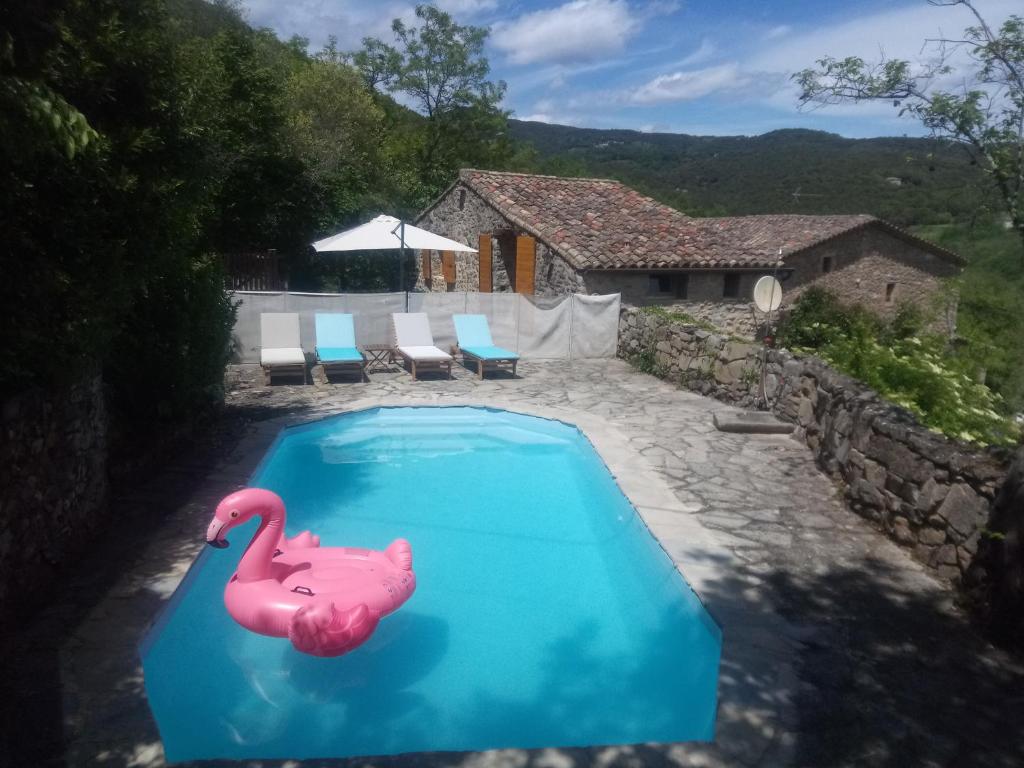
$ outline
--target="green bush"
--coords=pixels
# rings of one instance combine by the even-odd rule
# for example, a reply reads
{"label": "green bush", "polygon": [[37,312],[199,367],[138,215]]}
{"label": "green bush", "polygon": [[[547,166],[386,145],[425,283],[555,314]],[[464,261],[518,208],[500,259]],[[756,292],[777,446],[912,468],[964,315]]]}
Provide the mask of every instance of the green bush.
{"label": "green bush", "polygon": [[812,288],[800,298],[780,329],[779,340],[794,351],[812,353],[846,374],[868,385],[888,400],[909,410],[926,426],[960,440],[997,445],[1015,444],[1021,437],[1020,430],[1004,413],[1005,407],[1001,397],[971,376],[960,360],[948,353],[946,339],[923,333],[921,312],[913,308],[902,308],[888,324],[861,307],[846,308],[828,291]]}
{"label": "green bush", "polygon": [[131,424],[154,418],[192,423],[223,397],[223,371],[231,355],[230,340],[237,307],[223,290],[224,278],[221,259],[211,256],[181,264],[177,270],[152,282],[134,303],[132,311],[124,317],[112,344],[106,367],[106,375],[113,409]]}
{"label": "green bush", "polygon": [[641,308],[644,313],[662,318],[669,322],[698,327],[713,333],[721,333],[721,331],[709,322],[695,317],[685,312],[678,310],[670,310],[658,305],[652,305]]}

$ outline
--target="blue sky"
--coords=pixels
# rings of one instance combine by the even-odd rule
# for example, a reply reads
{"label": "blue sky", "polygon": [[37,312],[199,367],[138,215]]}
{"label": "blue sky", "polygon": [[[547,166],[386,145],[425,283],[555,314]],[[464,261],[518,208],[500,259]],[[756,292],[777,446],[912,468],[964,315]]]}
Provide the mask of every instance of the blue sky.
{"label": "blue sky", "polygon": [[[596,128],[617,128],[697,134],[752,135],[787,127],[815,128],[855,137],[923,133],[913,119],[899,118],[891,104],[878,103],[800,111],[789,75],[826,54],[877,59],[880,54],[923,62],[934,53],[922,43],[939,35],[954,36],[972,21],[966,9],[933,7],[925,1],[849,0],[843,3],[826,0],[535,0],[507,3],[496,0],[437,0],[459,23],[491,27],[487,51],[495,79],[507,81],[506,107],[518,118]],[[376,36],[391,43],[390,21],[397,17],[414,24],[414,2],[391,0],[364,3],[351,0],[241,0],[251,24],[273,28],[283,39],[297,33],[310,39],[315,50],[333,33],[344,51],[356,49],[364,36]],[[1019,0],[977,0],[977,7],[993,25],[1021,9]]]}

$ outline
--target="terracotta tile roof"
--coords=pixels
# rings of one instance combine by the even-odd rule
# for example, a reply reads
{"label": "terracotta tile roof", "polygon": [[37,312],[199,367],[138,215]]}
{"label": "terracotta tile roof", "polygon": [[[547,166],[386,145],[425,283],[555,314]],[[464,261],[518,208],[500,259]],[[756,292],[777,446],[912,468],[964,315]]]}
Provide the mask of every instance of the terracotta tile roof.
{"label": "terracotta tile roof", "polygon": [[864,226],[875,225],[957,262],[957,255],[912,236],[883,221],[867,215],[769,215],[705,218],[693,218],[658,202],[615,180],[572,178],[465,169],[460,172],[460,180],[516,226],[539,238],[577,269],[738,268],[774,268],[781,247],[783,257]]}
{"label": "terracotta tile roof", "polygon": [[707,218],[697,219],[705,237],[705,243],[713,252],[736,253],[739,259],[754,261],[771,261],[778,256],[780,248],[784,257],[879,220],[869,215],[797,215],[781,214]]}
{"label": "terracotta tile roof", "polygon": [[462,170],[459,179],[508,219],[545,242],[577,269],[663,267],[701,258],[700,233],[693,219],[614,180],[570,178],[472,170]]}

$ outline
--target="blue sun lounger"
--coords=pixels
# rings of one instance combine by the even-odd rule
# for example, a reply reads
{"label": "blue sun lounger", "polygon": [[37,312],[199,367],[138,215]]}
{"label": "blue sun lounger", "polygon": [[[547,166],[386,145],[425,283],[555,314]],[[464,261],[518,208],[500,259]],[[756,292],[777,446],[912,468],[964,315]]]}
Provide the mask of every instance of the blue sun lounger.
{"label": "blue sun lounger", "polygon": [[486,315],[455,314],[453,318],[457,336],[458,347],[465,361],[470,360],[476,362],[478,375],[482,380],[487,365],[496,368],[501,365],[511,365],[511,373],[515,376],[519,355],[508,350],[495,346],[492,339]]}
{"label": "blue sun lounger", "polygon": [[361,381],[366,379],[365,369],[366,361],[363,355],[356,347],[352,314],[330,313],[317,313],[315,317],[316,345],[316,360],[323,366],[325,374],[341,371],[358,371]]}

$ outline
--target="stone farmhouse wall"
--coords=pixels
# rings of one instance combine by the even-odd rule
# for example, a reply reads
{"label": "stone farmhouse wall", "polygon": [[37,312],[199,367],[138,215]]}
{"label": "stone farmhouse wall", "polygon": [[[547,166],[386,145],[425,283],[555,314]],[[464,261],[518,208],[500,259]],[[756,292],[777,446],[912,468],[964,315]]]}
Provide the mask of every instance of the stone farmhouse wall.
{"label": "stone farmhouse wall", "polygon": [[[786,258],[786,267],[793,271],[784,282],[784,309],[793,304],[808,287],[815,285],[834,291],[848,304],[861,304],[884,317],[891,317],[902,303],[915,303],[934,316],[936,330],[950,332],[955,329],[955,300],[943,301],[943,279],[956,275],[959,267],[944,259],[877,227],[865,227]],[[621,292],[623,303],[635,306],[659,306],[684,312],[700,320],[704,320],[729,333],[750,338],[757,337],[761,321],[752,310],[753,289],[756,281],[771,271],[754,271],[741,273],[738,299],[722,298],[725,272],[688,271],[687,297],[683,299],[650,295],[649,272],[590,272],[585,275],[587,290],[598,293]],[[822,270],[827,258],[831,261],[831,270],[827,273]]]}
{"label": "stone farmhouse wall", "polygon": [[[417,225],[477,248],[480,234],[489,234],[492,238],[492,291],[503,292],[514,290],[509,276],[515,265],[515,237],[519,234],[526,234],[498,212],[473,190],[462,184],[457,184],[418,221]],[[542,241],[536,240],[534,294],[543,296],[560,295],[585,291],[582,277]],[[417,259],[417,289],[435,291],[479,291],[479,256],[475,253],[455,253],[456,281],[448,285],[444,279],[441,253],[431,252],[431,278],[429,286],[424,278],[421,260]]]}
{"label": "stone farmhouse wall", "polygon": [[[959,584],[971,585],[1000,578],[1012,566],[1024,575],[1024,547],[1018,546],[1016,560],[1000,565],[996,574],[984,557],[976,562],[980,546],[989,547],[992,505],[1007,476],[1007,462],[996,454],[940,436],[917,423],[909,413],[885,401],[867,387],[832,370],[819,359],[795,357],[783,350],[767,351],[765,388],[769,408],[780,418],[795,425],[795,435],[812,449],[820,466],[842,486],[847,504],[939,575]],[[620,315],[619,356],[641,362],[658,376],[691,390],[746,408],[761,405],[761,346],[737,341],[627,306]],[[1024,541],[1024,513],[1021,509],[1008,523],[1007,539]],[[1004,494],[1017,492],[1024,500],[1024,489],[1003,489]],[[1023,470],[1016,482],[1024,486]]]}
{"label": "stone farmhouse wall", "polygon": [[[865,227],[786,258],[786,266],[792,268],[792,275],[784,284],[787,304],[791,304],[809,285],[817,285],[833,291],[849,304],[860,304],[885,317],[890,317],[902,303],[914,303],[926,310],[947,308],[936,306],[942,294],[942,280],[960,272],[955,264],[898,237],[875,227]],[[826,258],[831,260],[832,271],[824,274],[823,267]]]}
{"label": "stone farmhouse wall", "polygon": [[703,271],[691,271],[687,273],[687,298],[657,296],[649,294],[649,277],[652,273],[637,270],[616,272],[593,271],[585,273],[584,278],[587,291],[594,294],[621,293],[623,304],[635,306],[660,306],[666,309],[684,312],[732,334],[755,339],[761,321],[755,312],[752,300],[754,286],[759,278],[769,272],[747,272],[741,273],[738,299],[723,298],[725,272]]}
{"label": "stone farmhouse wall", "polygon": [[771,271],[746,271],[740,273],[739,299],[727,299],[723,297],[725,271],[687,270],[687,297],[683,299],[667,296],[651,295],[649,291],[649,276],[657,274],[671,274],[667,272],[638,270],[590,271],[585,274],[585,281],[588,292],[600,294],[620,292],[623,302],[635,306],[654,305],[671,306],[694,305],[704,303],[716,303],[725,305],[749,303],[752,298],[754,286],[758,279]]}
{"label": "stone farmhouse wall", "polygon": [[0,618],[29,603],[36,589],[50,581],[56,569],[87,542],[100,525],[107,500],[107,449],[108,423],[101,378],[95,375],[67,389],[55,392],[33,391],[16,396],[2,403],[2,439],[0,443],[0,462],[5,480],[0,485]]}

